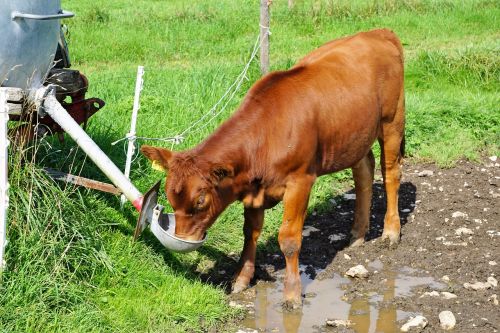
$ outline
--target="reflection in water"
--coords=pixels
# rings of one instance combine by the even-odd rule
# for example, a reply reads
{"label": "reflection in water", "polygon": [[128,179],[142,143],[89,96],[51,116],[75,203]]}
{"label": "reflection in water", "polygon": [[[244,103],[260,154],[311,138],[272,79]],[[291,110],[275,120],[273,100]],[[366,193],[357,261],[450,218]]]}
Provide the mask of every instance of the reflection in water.
{"label": "reflection in water", "polygon": [[398,321],[413,315],[399,310],[391,301],[397,296],[409,296],[411,288],[420,285],[429,285],[436,289],[443,288],[442,284],[435,282],[431,277],[413,277],[405,274],[409,271],[403,269],[399,272],[385,271],[381,273],[386,279],[382,288],[383,293],[379,294],[375,292],[361,295],[349,303],[343,300],[345,286],[351,281],[336,274],[331,279],[313,280],[307,274],[302,273],[303,292],[307,295],[302,310],[292,311],[283,311],[281,307],[283,287],[282,282],[261,282],[255,286],[256,294],[254,302],[255,312],[248,315],[242,323],[243,327],[261,330],[291,333],[306,332],[312,332],[314,327],[324,326],[326,318],[347,319],[353,323],[352,329],[358,333],[368,333],[372,332],[389,333],[399,331]]}
{"label": "reflection in water", "polygon": [[[353,324],[353,329],[358,333],[375,332],[388,333],[398,331],[397,321],[398,319],[396,306],[386,302],[393,300],[395,295],[395,287],[397,274],[394,272],[386,272],[387,279],[384,285],[382,299],[385,306],[381,308],[376,307],[377,300],[381,298],[378,294],[371,297],[364,297],[356,299],[351,303],[351,307],[349,313],[349,319]],[[374,314],[373,318],[369,318],[371,313]],[[373,326],[373,320],[376,320],[376,324]]]}
{"label": "reflection in water", "polygon": [[[381,308],[379,311],[376,326],[376,332],[389,332],[397,330],[396,324],[397,318],[397,314],[395,305],[391,305],[390,307]],[[388,278],[386,284],[386,289],[383,295],[383,301],[388,302],[394,299],[395,294],[396,276],[395,272],[388,272]]]}
{"label": "reflection in water", "polygon": [[[328,316],[333,316],[334,312],[341,310],[347,316],[349,304],[339,300],[344,293],[340,285],[349,283],[349,280],[338,275],[334,275],[332,279],[318,280],[312,280],[308,275],[303,273],[301,277],[304,292],[315,297],[305,299],[302,310],[290,311],[283,311],[281,306],[283,294],[283,284],[280,282],[261,282],[255,287],[256,291],[255,303],[255,313],[249,316],[243,321],[242,326],[255,329],[266,329],[271,330],[275,329],[279,332],[293,333],[302,332],[310,332],[312,327],[316,325],[322,325]],[[326,311],[332,311],[328,314]]]}

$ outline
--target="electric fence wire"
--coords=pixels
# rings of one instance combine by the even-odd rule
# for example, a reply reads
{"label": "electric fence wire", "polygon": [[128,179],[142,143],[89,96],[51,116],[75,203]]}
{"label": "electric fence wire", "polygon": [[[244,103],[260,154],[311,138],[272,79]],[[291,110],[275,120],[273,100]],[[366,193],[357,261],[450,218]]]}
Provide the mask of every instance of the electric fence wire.
{"label": "electric fence wire", "polygon": [[[218,101],[213,105],[211,109],[179,134],[173,136],[161,137],[151,137],[132,135],[128,135],[111,143],[112,146],[124,140],[144,140],[170,142],[174,145],[182,143],[189,136],[205,128],[225,110],[241,87],[244,81],[248,79],[247,74],[251,64],[256,57],[259,50],[262,44],[263,39],[261,39],[259,34],[256,40],[253,47],[250,58],[243,68],[242,72],[237,77]],[[227,100],[218,111],[215,110],[222,104],[224,100],[229,94],[229,98]],[[262,27],[267,29],[267,34],[270,35],[271,33],[268,27]]]}

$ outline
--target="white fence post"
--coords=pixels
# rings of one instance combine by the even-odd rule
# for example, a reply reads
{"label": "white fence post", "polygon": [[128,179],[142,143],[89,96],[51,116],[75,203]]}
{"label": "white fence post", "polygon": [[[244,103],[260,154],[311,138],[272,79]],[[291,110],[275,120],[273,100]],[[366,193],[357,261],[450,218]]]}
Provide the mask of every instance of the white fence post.
{"label": "white fence post", "polygon": [[269,30],[270,21],[269,14],[269,6],[272,0],[260,0],[260,34],[261,48],[260,52],[261,72],[264,75],[269,72]]}
{"label": "white fence post", "polygon": [[0,273],[5,266],[4,256],[7,243],[7,228],[8,198],[8,190],[9,186],[8,181],[8,147],[9,145],[7,124],[9,119],[7,101],[7,88],[0,88]]}
{"label": "white fence post", "polygon": [[[136,130],[137,117],[140,106],[140,94],[142,90],[143,86],[143,82],[144,66],[138,66],[136,82],[135,89],[133,109],[131,119],[131,124],[130,131],[127,135],[128,139],[128,147],[127,152],[125,169],[124,174],[126,178],[129,178],[130,172],[131,167],[132,157],[135,152]],[[121,195],[121,205],[123,206],[127,199],[126,199],[125,195]]]}

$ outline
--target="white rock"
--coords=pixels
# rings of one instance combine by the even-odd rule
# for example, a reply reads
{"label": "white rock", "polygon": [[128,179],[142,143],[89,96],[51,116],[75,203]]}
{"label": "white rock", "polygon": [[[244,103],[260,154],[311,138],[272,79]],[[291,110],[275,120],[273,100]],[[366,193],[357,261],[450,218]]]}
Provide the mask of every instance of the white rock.
{"label": "white rock", "polygon": [[234,301],[230,301],[229,304],[230,307],[234,307],[235,308],[240,309],[244,308],[244,305],[241,304]]}
{"label": "white rock", "polygon": [[329,235],[328,238],[330,241],[330,243],[332,243],[336,241],[342,240],[342,239],[346,238],[346,235],[341,233],[339,234],[337,234]]}
{"label": "white rock", "polygon": [[411,210],[407,208],[403,209],[400,211],[403,213],[407,213],[411,212]]}
{"label": "white rock", "polygon": [[308,225],[304,227],[302,234],[303,237],[307,237],[311,235],[310,234],[311,232],[315,232],[320,231],[320,230],[312,226]]}
{"label": "white rock", "polygon": [[499,301],[496,294],[491,295],[488,299],[488,301],[492,302],[493,304],[497,306],[499,305]]}
{"label": "white rock", "polygon": [[364,278],[368,277],[369,273],[367,269],[362,265],[359,265],[352,267],[344,274],[346,275],[355,278]]}
{"label": "white rock", "polygon": [[348,327],[352,326],[352,322],[349,320],[332,319],[328,319],[326,320],[326,324],[327,326],[338,327]]}
{"label": "white rock", "polygon": [[434,176],[432,175],[434,174],[432,170],[424,170],[418,173],[419,178],[420,177]]}
{"label": "white rock", "polygon": [[468,244],[467,242],[463,242],[455,243],[450,241],[447,241],[443,242],[443,245],[448,246],[467,246]]}
{"label": "white rock", "polygon": [[445,330],[450,330],[454,328],[456,324],[456,320],[455,317],[451,311],[443,311],[439,313],[439,319],[441,328]]}
{"label": "white rock", "polygon": [[343,195],[343,198],[346,200],[355,200],[356,198],[356,194],[349,194],[347,193]]}
{"label": "white rock", "polygon": [[491,156],[489,158],[492,162],[496,162],[497,158],[497,156],[495,155]]}
{"label": "white rock", "polygon": [[449,276],[445,275],[441,278],[441,279],[446,282],[449,282],[450,280]]}
{"label": "white rock", "polygon": [[441,292],[442,297],[445,299],[450,299],[457,298],[457,295],[454,294],[449,292]]}
{"label": "white rock", "polygon": [[428,322],[426,318],[420,315],[417,316],[411,319],[401,327],[401,331],[404,332],[409,332],[411,328],[416,327],[420,328],[424,328],[427,326]]}
{"label": "white rock", "polygon": [[455,230],[455,232],[456,235],[471,235],[475,233],[470,229],[465,227],[461,227]]}
{"label": "white rock", "polygon": [[455,218],[467,218],[468,216],[467,214],[459,211],[455,211],[457,212],[452,213],[452,217]]}
{"label": "white rock", "polygon": [[495,278],[491,276],[487,278],[487,283],[491,284],[493,287],[497,287],[498,286],[498,282],[496,278],[495,280]]}
{"label": "white rock", "polygon": [[500,236],[500,231],[491,230],[487,230],[486,232],[490,237],[499,236]]}
{"label": "white rock", "polygon": [[439,292],[435,291],[430,291],[432,292],[425,292],[419,297],[421,298],[427,296],[434,297],[438,297],[440,295]]}
{"label": "white rock", "polygon": [[248,329],[240,329],[235,333],[258,333],[258,331],[254,329],[250,329],[246,328]]}
{"label": "white rock", "polygon": [[492,266],[493,266],[497,265],[496,261],[489,261],[488,264]]}
{"label": "white rock", "polygon": [[491,288],[493,286],[488,282],[476,282],[472,284],[470,283],[465,283],[463,284],[464,288],[478,291],[479,290],[483,290]]}
{"label": "white rock", "polygon": [[351,260],[351,258],[348,254],[344,253],[343,257],[344,255],[344,259],[349,260]]}

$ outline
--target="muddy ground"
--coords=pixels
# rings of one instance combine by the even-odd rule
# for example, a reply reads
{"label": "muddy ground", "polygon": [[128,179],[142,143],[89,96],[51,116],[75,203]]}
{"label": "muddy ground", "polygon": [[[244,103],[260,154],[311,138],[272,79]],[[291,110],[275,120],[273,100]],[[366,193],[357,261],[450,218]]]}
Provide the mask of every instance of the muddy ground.
{"label": "muddy ground", "polygon": [[[423,332],[441,332],[438,314],[445,309],[451,311],[457,320],[453,332],[500,332],[500,308],[493,295],[500,297],[500,286],[486,285],[487,289],[478,291],[464,288],[464,283],[486,282],[491,275],[500,281],[500,159],[493,161],[486,157],[481,164],[461,161],[452,169],[440,169],[434,165],[406,163],[404,167],[399,206],[402,225],[402,239],[397,249],[390,249],[381,239],[385,209],[385,200],[380,175],[374,185],[374,197],[368,241],[360,247],[350,248],[348,237],[353,218],[354,200],[348,200],[351,189],[330,201],[331,208],[327,213],[313,214],[307,218],[300,261],[302,273],[304,304],[302,309],[290,312],[281,310],[281,302],[284,261],[280,253],[259,253],[255,282],[252,287],[241,294],[230,296],[231,305],[245,309],[245,316],[234,331],[255,332],[397,332],[411,317],[422,315],[429,321]],[[369,272],[368,278],[348,278],[343,275],[348,269],[359,264],[364,265]],[[326,324],[326,319],[348,320],[348,327],[334,327]],[[228,274],[219,276],[219,283],[224,283]]]}

